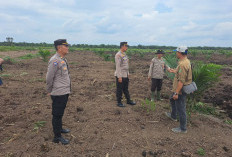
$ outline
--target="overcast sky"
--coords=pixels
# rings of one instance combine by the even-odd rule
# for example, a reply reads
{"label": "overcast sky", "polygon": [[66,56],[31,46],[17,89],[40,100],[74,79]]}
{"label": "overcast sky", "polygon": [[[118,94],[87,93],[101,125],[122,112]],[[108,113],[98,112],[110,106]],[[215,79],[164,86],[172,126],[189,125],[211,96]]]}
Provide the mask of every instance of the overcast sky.
{"label": "overcast sky", "polygon": [[66,38],[70,44],[114,44],[118,45],[120,41],[127,41],[131,45],[155,45],[176,46],[180,45],[193,46],[213,46],[232,47],[232,0],[0,0],[0,42],[5,41],[7,36],[13,37],[15,42],[42,42],[53,43],[54,40],[60,38]]}

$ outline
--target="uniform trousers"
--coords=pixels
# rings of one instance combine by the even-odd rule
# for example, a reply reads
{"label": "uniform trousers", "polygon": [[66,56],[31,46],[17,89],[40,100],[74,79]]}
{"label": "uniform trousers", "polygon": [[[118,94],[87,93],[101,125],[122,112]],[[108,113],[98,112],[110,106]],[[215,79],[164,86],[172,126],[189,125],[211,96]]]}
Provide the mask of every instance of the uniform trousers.
{"label": "uniform trousers", "polygon": [[152,82],[151,89],[152,92],[156,92],[155,91],[157,87],[157,91],[161,91],[162,85],[162,83],[163,79],[160,79],[152,78]]}
{"label": "uniform trousers", "polygon": [[129,80],[128,76],[127,78],[122,78],[122,82],[120,83],[119,84],[118,79],[116,76],[116,84],[117,88],[116,92],[117,102],[120,103],[121,103],[122,98],[122,94],[123,92],[127,100],[127,102],[130,102],[130,95],[128,90],[129,84]]}
{"label": "uniform trousers", "polygon": [[54,135],[56,137],[61,137],[62,123],[62,119],[66,105],[68,101],[69,94],[65,94],[67,95],[63,95],[55,96],[51,95],[52,103],[52,115],[53,115],[52,119],[52,123]]}

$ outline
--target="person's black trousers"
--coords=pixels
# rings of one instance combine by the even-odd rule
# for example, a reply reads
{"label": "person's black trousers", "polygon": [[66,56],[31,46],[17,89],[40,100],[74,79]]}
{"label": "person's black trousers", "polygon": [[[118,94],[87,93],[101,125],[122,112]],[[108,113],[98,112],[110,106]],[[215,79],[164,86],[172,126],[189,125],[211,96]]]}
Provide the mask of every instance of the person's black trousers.
{"label": "person's black trousers", "polygon": [[162,85],[162,83],[163,79],[158,79],[152,78],[152,82],[151,89],[152,92],[156,92],[155,91],[157,87],[157,91],[161,91]]}
{"label": "person's black trousers", "polygon": [[125,96],[127,100],[128,103],[130,101],[130,97],[128,89],[129,85],[129,78],[122,78],[122,83],[120,83],[119,84],[118,79],[116,76],[116,84],[117,88],[116,92],[117,102],[120,103],[121,103],[122,98],[122,94],[123,92]]}
{"label": "person's black trousers", "polygon": [[53,96],[51,94],[52,104],[52,113],[53,117],[52,119],[52,123],[54,135],[56,137],[61,137],[62,121],[62,119],[66,105],[68,101],[69,94],[65,94],[67,95]]}

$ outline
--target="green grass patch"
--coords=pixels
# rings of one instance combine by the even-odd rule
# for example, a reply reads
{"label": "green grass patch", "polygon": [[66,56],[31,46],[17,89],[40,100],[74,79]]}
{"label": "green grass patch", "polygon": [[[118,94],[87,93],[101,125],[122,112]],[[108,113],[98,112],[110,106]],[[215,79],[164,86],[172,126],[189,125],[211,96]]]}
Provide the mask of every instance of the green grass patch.
{"label": "green grass patch", "polygon": [[232,120],[227,120],[227,118],[224,122],[227,124],[232,125]]}
{"label": "green grass patch", "polygon": [[197,148],[197,154],[201,156],[205,156],[205,150],[203,148],[199,148],[198,150]]}
{"label": "green grass patch", "polygon": [[46,121],[38,121],[34,123],[34,127],[33,130],[38,132],[40,128],[44,127],[44,126],[46,123]]}
{"label": "green grass patch", "polygon": [[30,54],[28,54],[18,57],[20,59],[32,59],[37,57],[39,55],[28,53]]}
{"label": "green grass patch", "polygon": [[194,112],[196,112],[208,115],[216,115],[217,113],[215,107],[211,106],[208,105],[202,102],[199,102],[197,103],[193,105],[192,104],[191,110]]}
{"label": "green grass patch", "polygon": [[47,50],[54,48],[52,47],[35,46],[0,46],[0,51],[4,52],[11,51],[24,51],[22,50],[35,51],[41,49],[39,48],[44,49],[49,49]]}
{"label": "green grass patch", "polygon": [[5,78],[11,77],[13,75],[9,74],[0,74],[0,77]]}
{"label": "green grass patch", "polygon": [[3,58],[4,62],[11,63],[16,63],[16,60],[10,57],[11,56],[7,56]]}
{"label": "green grass patch", "polygon": [[146,98],[145,100],[141,102],[142,106],[143,110],[144,109],[149,113],[151,111],[155,111],[156,107],[156,105],[154,101],[150,101],[150,100]]}

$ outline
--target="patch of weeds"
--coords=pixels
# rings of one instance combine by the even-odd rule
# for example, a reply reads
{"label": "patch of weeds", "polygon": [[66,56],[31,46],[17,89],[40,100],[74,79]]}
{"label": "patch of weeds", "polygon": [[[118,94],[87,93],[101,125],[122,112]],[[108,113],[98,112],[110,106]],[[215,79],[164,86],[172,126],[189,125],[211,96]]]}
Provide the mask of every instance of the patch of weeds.
{"label": "patch of weeds", "polygon": [[195,57],[196,57],[198,52],[196,50],[192,50],[194,51],[191,51],[192,56]]}
{"label": "patch of weeds", "polygon": [[197,154],[201,156],[205,156],[205,150],[203,148],[199,148],[198,150],[197,148]]}
{"label": "patch of weeds", "polygon": [[10,74],[1,74],[0,77],[4,77],[7,78],[13,76]]}
{"label": "patch of weeds", "polygon": [[205,56],[206,60],[208,60],[213,56],[211,54],[207,53]]}
{"label": "patch of weeds", "polygon": [[29,82],[45,82],[47,81],[43,78],[36,78],[29,80]]}
{"label": "patch of weeds", "polygon": [[227,118],[224,122],[227,124],[232,125],[232,120],[227,120]]}
{"label": "patch of weeds", "polygon": [[33,130],[37,132],[39,131],[39,129],[43,127],[46,123],[46,121],[38,121],[34,123],[34,127]]}
{"label": "patch of weeds", "polygon": [[74,47],[69,47],[69,52],[73,52],[78,50]]}
{"label": "patch of weeds", "polygon": [[25,76],[29,74],[27,72],[23,72],[19,75],[21,76]]}
{"label": "patch of weeds", "polygon": [[16,62],[15,59],[14,59],[9,56],[7,56],[3,58],[5,64],[8,63],[8,64],[12,64]]}
{"label": "patch of weeds", "polygon": [[138,52],[139,56],[139,57],[143,58],[145,54],[144,52]]}
{"label": "patch of weeds", "polygon": [[38,82],[43,82],[47,81],[43,78],[40,78],[35,80]]}
{"label": "patch of weeds", "polygon": [[111,61],[112,54],[104,54],[103,57],[105,61]]}
{"label": "patch of weeds", "polygon": [[31,59],[37,57],[35,54],[32,54],[31,53],[18,57],[20,59]]}
{"label": "patch of weeds", "polygon": [[208,105],[204,103],[200,102],[196,103],[196,104],[192,106],[192,110],[193,112],[197,112],[209,115],[211,114],[212,115],[216,115],[216,109],[215,108]]}
{"label": "patch of weeds", "polygon": [[116,86],[115,83],[113,83],[109,85],[108,88],[111,89],[112,89]]}
{"label": "patch of weeds", "polygon": [[144,101],[142,101],[141,105],[142,103],[142,108],[146,110],[147,110],[148,114],[150,111],[155,111],[156,107],[156,106],[155,102],[151,101],[150,100],[146,98]]}
{"label": "patch of weeds", "polygon": [[226,55],[226,57],[228,57],[232,56],[232,52],[227,52]]}
{"label": "patch of weeds", "polygon": [[71,62],[68,64],[73,65],[78,65],[78,63],[76,62]]}

